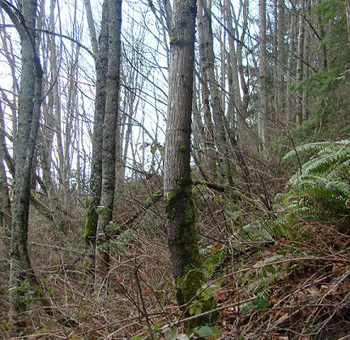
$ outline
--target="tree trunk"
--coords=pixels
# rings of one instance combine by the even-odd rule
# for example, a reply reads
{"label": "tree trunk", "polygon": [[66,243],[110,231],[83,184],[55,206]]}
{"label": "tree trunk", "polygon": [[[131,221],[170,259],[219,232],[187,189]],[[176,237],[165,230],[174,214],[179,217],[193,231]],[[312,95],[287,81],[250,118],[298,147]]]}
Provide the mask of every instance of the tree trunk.
{"label": "tree trunk", "polygon": [[167,226],[171,268],[177,291],[177,301],[180,306],[190,301],[196,294],[201,285],[201,276],[199,270],[200,260],[198,246],[198,240],[195,222],[195,211],[190,168],[190,145],[193,80],[196,4],[196,0],[174,0],[173,15],[171,32],[169,82],[169,91],[167,117],[165,161],[164,170],[164,191],[167,202]]}
{"label": "tree trunk", "polygon": [[[299,16],[299,22],[298,45],[298,57],[296,75],[296,82],[299,83],[304,79],[304,51],[305,29],[305,1],[301,0],[301,12]],[[302,106],[303,98],[302,91],[300,91],[297,96],[296,109],[296,124],[301,125],[303,118],[303,104]]]}
{"label": "tree trunk", "polygon": [[[11,211],[11,205],[9,191],[8,182],[5,165],[5,147],[6,143],[5,138],[5,127],[4,112],[0,103],[0,122],[2,131],[0,133],[0,194],[0,228],[4,230],[7,237],[10,236],[11,224],[12,224]],[[7,252],[9,249],[9,242],[5,241]]]}
{"label": "tree trunk", "polygon": [[295,5],[292,2],[292,9],[290,12],[290,25],[289,30],[290,32],[288,56],[287,69],[287,77],[286,75],[288,85],[286,91],[286,110],[285,114],[286,124],[287,128],[291,122],[296,122],[292,120],[292,115],[294,107],[294,97],[292,93],[292,87],[294,83],[295,79],[294,78],[294,74],[293,70],[295,69],[295,65],[294,56],[296,52],[296,43],[295,43],[297,36],[297,17]]}
{"label": "tree trunk", "polygon": [[[237,134],[240,134],[241,130],[243,130],[245,126],[244,119],[245,121],[245,114],[242,103],[240,86],[239,77],[239,68],[238,57],[235,46],[235,32],[233,26],[233,22],[231,10],[231,1],[225,0],[225,17],[229,35],[228,37],[229,45],[229,51],[230,63],[232,75],[232,81],[230,85],[230,93],[229,108],[228,110],[230,114],[229,119],[230,119],[230,116],[236,116],[237,122]],[[233,123],[230,120],[230,125]]]}
{"label": "tree trunk", "polygon": [[17,313],[25,310],[26,304],[23,294],[25,294],[24,286],[25,280],[32,286],[38,286],[38,281],[32,268],[28,252],[28,224],[32,165],[38,130],[41,100],[42,72],[40,61],[36,53],[36,39],[34,30],[31,28],[36,27],[37,0],[28,0],[23,2],[22,11],[24,22],[20,22],[13,8],[7,7],[6,3],[0,3],[10,17],[20,35],[21,47],[22,47],[21,58],[22,64],[20,94],[19,97],[19,112],[18,117],[19,121],[17,138],[14,143],[15,171],[14,181],[15,185],[13,204],[11,239],[10,270],[10,316],[15,322],[18,316]]}
{"label": "tree trunk", "polygon": [[347,0],[346,3],[346,11],[347,25],[348,41],[349,46],[350,44],[350,0]]}
{"label": "tree trunk", "polygon": [[283,110],[284,112],[285,94],[285,87],[283,77],[285,69],[285,44],[284,40],[285,30],[285,23],[284,19],[285,11],[285,7],[284,0],[278,0],[277,29],[277,57],[276,55],[277,63],[276,61],[277,67],[276,92],[276,118],[279,122],[283,121],[284,115]]}
{"label": "tree trunk", "polygon": [[108,225],[112,222],[113,216],[113,209],[115,186],[116,143],[119,100],[120,74],[121,52],[121,14],[122,0],[108,0],[108,11],[109,15],[108,24],[108,39],[109,43],[108,54],[108,66],[106,84],[106,96],[105,113],[103,126],[102,165],[102,180],[101,199],[100,204],[103,208],[103,212],[98,217],[98,234],[102,236],[98,241],[98,259],[101,260],[97,266],[98,270],[105,275],[109,268],[109,253],[108,249],[109,245]]}
{"label": "tree trunk", "polygon": [[[212,109],[212,114],[215,124],[214,128],[217,148],[222,158],[223,170],[223,177],[227,179],[231,186],[233,183],[231,169],[227,145],[227,139],[226,137],[224,120],[225,118],[217,82],[215,76],[215,70],[214,59],[215,59],[213,43],[213,36],[211,20],[211,3],[205,5],[203,0],[198,0],[198,22],[199,42],[201,71],[208,83],[209,93],[209,102]],[[202,86],[208,86],[204,81]]]}
{"label": "tree trunk", "polygon": [[92,45],[93,53],[96,59],[99,49],[97,40],[96,35],[96,31],[94,23],[90,0],[84,0],[84,5],[86,12],[87,19],[90,37],[91,45]]}
{"label": "tree trunk", "polygon": [[87,274],[93,276],[95,270],[96,254],[96,239],[98,219],[97,209],[100,203],[101,197],[102,173],[102,158],[103,124],[105,112],[106,96],[106,82],[108,63],[108,1],[106,0],[103,2],[101,25],[101,30],[99,40],[99,49],[96,58],[96,92],[92,147],[91,175],[90,184],[90,196],[88,204],[87,214],[84,231],[85,249],[85,270]]}
{"label": "tree trunk", "polygon": [[263,148],[266,141],[266,128],[268,117],[267,115],[268,111],[268,92],[267,83],[268,79],[267,58],[266,18],[266,0],[259,0],[259,14],[260,36],[260,72],[259,76],[260,80],[260,101],[261,105],[259,109],[258,118],[258,134]]}

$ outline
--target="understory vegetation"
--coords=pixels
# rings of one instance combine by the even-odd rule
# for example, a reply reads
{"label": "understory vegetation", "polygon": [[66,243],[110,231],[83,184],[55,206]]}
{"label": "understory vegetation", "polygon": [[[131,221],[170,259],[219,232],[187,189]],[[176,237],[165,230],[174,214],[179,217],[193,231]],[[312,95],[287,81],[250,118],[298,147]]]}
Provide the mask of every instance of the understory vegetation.
{"label": "understory vegetation", "polygon": [[350,2],[342,0],[212,0],[95,1],[57,0],[0,0],[0,63],[5,81],[0,94],[0,339],[12,340],[37,339],[100,340],[104,339],[155,340],[217,339],[226,340],[350,340]]}
{"label": "understory vegetation", "polygon": [[[185,320],[179,313],[169,269],[166,231],[164,226],[165,204],[159,193],[163,182],[159,176],[126,184],[123,193],[117,199],[123,213],[109,229],[111,237],[108,248],[112,258],[110,270],[105,279],[108,283],[108,290],[104,281],[99,289],[92,291],[84,280],[82,227],[84,223],[84,202],[67,211],[60,212],[55,219],[61,224],[48,223],[47,219],[32,208],[30,225],[31,259],[56,313],[61,312],[67,317],[66,322],[58,322],[43,313],[36,303],[38,292],[31,290],[29,284],[24,283],[20,288],[28,305],[25,316],[27,323],[23,338],[105,339],[297,339],[346,339],[350,331],[350,277],[349,266],[350,176],[349,172],[350,142],[346,140],[310,142],[303,143],[282,154],[283,158],[278,169],[280,179],[276,182],[276,160],[262,164],[260,170],[255,163],[252,175],[260,179],[252,193],[223,185],[212,190],[204,181],[197,181],[193,191],[200,239],[199,244],[203,265],[199,268],[192,268],[188,274],[203,277],[205,281],[195,297],[186,307],[189,313]],[[188,332],[183,327],[183,321],[200,318],[204,315],[207,321]],[[10,340],[12,326],[2,313],[1,334]],[[1,271],[1,295],[6,296],[8,271]],[[2,300],[1,310],[6,310],[6,300]]]}

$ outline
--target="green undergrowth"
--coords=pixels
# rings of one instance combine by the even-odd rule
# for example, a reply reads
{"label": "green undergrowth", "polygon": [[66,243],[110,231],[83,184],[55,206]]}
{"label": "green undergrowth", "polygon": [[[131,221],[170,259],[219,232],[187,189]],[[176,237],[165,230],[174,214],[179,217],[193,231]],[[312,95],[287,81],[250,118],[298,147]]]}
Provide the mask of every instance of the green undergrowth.
{"label": "green undergrowth", "polygon": [[[201,302],[209,297],[216,299],[216,306],[229,306],[220,311],[216,324],[223,334],[233,334],[228,324],[232,323],[237,334],[233,338],[242,339],[250,339],[249,334],[257,334],[270,322],[271,329],[264,330],[266,339],[270,336],[288,336],[294,340],[293,332],[315,334],[309,339],[318,339],[325,331],[330,332],[334,324],[340,322],[346,312],[346,304],[350,302],[346,294],[349,283],[346,260],[349,254],[350,236],[349,224],[350,212],[350,140],[338,140],[309,143],[299,146],[285,155],[284,161],[300,164],[299,169],[287,181],[284,192],[276,195],[274,202],[274,218],[268,219],[262,217],[251,221],[233,231],[230,239],[220,246],[213,244],[202,250],[205,258],[203,266],[208,282],[191,306],[191,314],[196,315],[202,313]],[[305,315],[315,315],[308,324],[304,324]],[[339,297],[330,292],[336,284],[339,290]],[[334,260],[339,251],[345,259]],[[257,319],[256,325],[251,325],[251,318]],[[345,304],[339,306],[338,300]],[[325,325],[320,329],[322,321]],[[326,308],[323,301],[327,301]]]}

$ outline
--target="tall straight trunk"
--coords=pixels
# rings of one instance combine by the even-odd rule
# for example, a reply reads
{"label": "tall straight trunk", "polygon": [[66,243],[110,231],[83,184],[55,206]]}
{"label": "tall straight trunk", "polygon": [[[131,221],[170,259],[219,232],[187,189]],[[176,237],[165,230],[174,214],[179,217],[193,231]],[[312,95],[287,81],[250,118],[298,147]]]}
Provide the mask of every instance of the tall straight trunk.
{"label": "tall straight trunk", "polygon": [[297,20],[296,9],[292,2],[293,7],[290,13],[290,25],[289,30],[290,34],[288,55],[287,70],[287,74],[286,76],[288,85],[286,91],[286,109],[285,114],[286,124],[287,128],[292,121],[292,114],[294,107],[294,97],[291,90],[293,82],[295,81],[294,76],[294,71],[293,73],[295,63],[294,58],[296,51],[296,45],[295,41],[297,40]]}
{"label": "tall straight trunk", "polygon": [[347,25],[348,41],[349,46],[350,44],[350,0],[346,0],[346,11]]}
{"label": "tall straight trunk", "polygon": [[[305,26],[304,49],[303,54],[303,58],[305,62],[304,69],[304,79],[307,79],[310,71],[308,66],[309,62],[309,58],[310,54],[309,55],[310,34],[310,30],[309,25]],[[307,85],[304,85],[302,89],[302,121],[306,121],[308,118],[309,94]]]}
{"label": "tall straight trunk", "polygon": [[233,27],[233,22],[231,10],[231,0],[225,0],[225,17],[229,35],[228,38],[229,46],[229,50],[230,64],[232,77],[230,85],[230,91],[229,112],[232,112],[231,116],[236,116],[237,120],[237,125],[239,129],[245,127],[243,122],[245,115],[242,109],[242,102],[240,92],[239,73],[238,58],[236,49],[235,44],[235,31]]}
{"label": "tall straight trunk", "polygon": [[[216,161],[217,159],[215,149],[214,133],[214,129],[211,112],[209,98],[209,90],[207,84],[207,79],[206,74],[204,71],[201,75],[202,84],[200,84],[201,100],[201,110],[198,110],[198,115],[194,117],[197,123],[196,126],[200,129],[197,131],[203,135],[201,137],[203,141],[204,153],[202,158],[206,168],[206,175],[210,181],[216,181],[217,177],[217,165]],[[203,112],[204,123],[201,127],[201,120],[200,111]]]}
{"label": "tall straight trunk", "polygon": [[[212,114],[215,125],[214,128],[216,145],[222,159],[223,169],[223,175],[228,181],[231,186],[233,183],[227,145],[224,113],[221,100],[221,95],[219,91],[218,84],[215,75],[215,68],[214,61],[215,59],[213,43],[213,36],[211,18],[211,0],[206,5],[203,0],[199,0],[198,3],[198,21],[199,43],[200,55],[201,73],[204,74],[208,83],[209,93],[209,102],[212,109]],[[203,81],[203,86],[208,86],[204,83]]]}
{"label": "tall straight trunk", "polygon": [[19,98],[18,131],[14,144],[15,172],[14,180],[15,186],[13,202],[11,238],[10,271],[10,316],[15,322],[19,312],[26,310],[26,303],[23,297],[23,289],[20,289],[26,280],[28,281],[31,286],[37,286],[39,283],[32,268],[28,252],[28,227],[30,192],[32,165],[39,123],[41,99],[42,75],[42,70],[39,58],[36,53],[36,41],[35,32],[32,28],[36,27],[37,0],[28,0],[23,2],[21,9],[24,21],[19,21],[17,16],[7,4],[2,2],[0,4],[10,17],[19,33],[22,48],[21,53],[22,70],[21,71],[21,82]]}
{"label": "tall straight trunk", "polygon": [[108,22],[108,39],[109,43],[108,50],[108,64],[106,84],[106,96],[105,113],[103,127],[102,164],[102,184],[100,205],[102,206],[104,211],[98,216],[98,234],[102,236],[98,241],[98,245],[97,249],[99,254],[98,259],[102,260],[98,264],[97,269],[104,274],[109,268],[109,254],[108,247],[109,241],[108,228],[108,224],[112,222],[113,216],[113,209],[115,186],[116,143],[119,100],[120,74],[121,52],[121,16],[122,0],[108,0],[108,11],[109,15]]}
{"label": "tall straight trunk", "polygon": [[[52,106],[54,121],[54,129],[56,137],[57,144],[58,164],[58,176],[60,184],[60,187],[64,193],[65,189],[63,185],[64,181],[63,171],[65,167],[64,162],[64,154],[62,136],[61,105],[59,90],[60,86],[59,71],[60,66],[58,60],[59,57],[56,46],[56,38],[53,34],[50,38],[50,60],[52,73],[50,82],[51,82],[53,101],[53,108]],[[50,0],[50,17],[49,15],[50,28],[55,34],[55,24],[56,16],[55,12],[56,0]]]}
{"label": "tall straight trunk", "polygon": [[260,101],[261,105],[258,114],[258,134],[263,147],[266,142],[266,129],[268,118],[268,90],[267,83],[268,79],[267,56],[267,49],[266,26],[266,0],[259,0],[259,14],[260,36],[260,72],[259,76],[260,82]]}
{"label": "tall straight trunk", "polygon": [[196,6],[196,0],[174,0],[170,48],[169,90],[167,116],[165,161],[164,168],[164,193],[167,200],[167,228],[170,257],[171,269],[177,291],[177,301],[180,306],[190,301],[196,294],[201,285],[201,276],[198,269],[200,262],[197,232],[195,222],[195,211],[190,168],[190,154],[191,122],[194,61],[194,49]]}
{"label": "tall straight trunk", "polygon": [[86,12],[87,19],[90,37],[91,45],[92,45],[93,53],[96,59],[99,49],[98,44],[95,26],[94,22],[93,17],[90,0],[84,0],[84,5]]}
{"label": "tall straight trunk", "polygon": [[[42,188],[46,194],[50,196],[50,192],[52,188],[52,178],[51,169],[53,149],[54,125],[54,110],[53,106],[54,94],[52,90],[48,94],[48,99],[47,103],[43,102],[43,109],[42,111],[46,114],[42,116],[43,122],[41,125],[38,138],[40,139],[39,143],[41,147],[39,156],[42,173],[42,181],[43,183]],[[49,87],[53,84],[53,80],[51,79],[50,83],[47,79],[46,86]],[[46,73],[44,69],[44,74]]]}
{"label": "tall straight trunk", "polygon": [[84,229],[85,251],[85,270],[87,274],[93,276],[95,270],[96,254],[96,241],[98,218],[97,208],[100,204],[101,197],[102,175],[102,155],[103,133],[103,125],[105,112],[106,96],[106,80],[108,64],[108,1],[106,0],[103,2],[101,25],[101,30],[99,40],[99,48],[98,53],[95,58],[96,62],[96,94],[92,144],[92,154],[90,184],[89,194],[90,196],[88,204],[87,215]]}
{"label": "tall straight trunk", "polygon": [[[305,30],[305,0],[301,0],[301,12],[299,17],[299,21],[298,44],[298,57],[296,75],[296,82],[299,83],[304,79],[304,52]],[[299,125],[303,122],[303,96],[301,91],[297,95],[296,110],[296,124]]]}
{"label": "tall straight trunk", "polygon": [[277,44],[277,57],[276,55],[277,63],[277,68],[276,91],[276,115],[277,121],[282,121],[284,117],[284,112],[283,114],[284,109],[285,89],[284,83],[285,59],[285,43],[284,39],[285,31],[285,22],[284,18],[285,14],[285,7],[284,0],[278,0],[277,29],[278,29],[277,34],[278,41]]}
{"label": "tall straight trunk", "polygon": [[[203,138],[205,142],[205,148],[206,154],[205,161],[208,165],[207,171],[208,175],[211,180],[215,181],[217,177],[217,168],[216,164],[217,158],[215,151],[214,126],[212,118],[212,113],[210,105],[210,94],[208,86],[208,79],[206,69],[206,67],[202,61],[204,57],[206,47],[204,43],[199,43],[199,52],[202,59],[200,63],[201,81],[200,87],[201,97],[201,101],[202,105],[201,110],[203,113],[204,122],[203,131]],[[199,30],[199,40],[204,39],[202,36],[203,30]]]}
{"label": "tall straight trunk", "polygon": [[[5,165],[5,154],[3,145],[5,145],[5,134],[2,132],[5,132],[5,124],[3,110],[0,103],[0,122],[2,131],[0,131],[0,144],[1,142],[0,149],[0,228],[5,230],[6,237],[10,235],[11,226],[12,222],[11,213],[11,207],[9,191],[8,182]],[[7,250],[8,250],[8,242],[5,242]]]}

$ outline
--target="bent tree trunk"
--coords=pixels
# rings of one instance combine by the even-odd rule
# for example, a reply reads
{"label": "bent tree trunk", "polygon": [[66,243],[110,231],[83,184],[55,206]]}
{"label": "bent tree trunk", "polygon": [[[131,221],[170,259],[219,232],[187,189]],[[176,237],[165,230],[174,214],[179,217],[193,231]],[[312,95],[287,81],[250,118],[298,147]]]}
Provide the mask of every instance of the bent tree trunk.
{"label": "bent tree trunk", "polygon": [[22,13],[11,6],[5,1],[0,2],[0,4],[9,16],[16,28],[20,36],[22,50],[21,55],[22,68],[21,73],[21,86],[19,98],[18,131],[14,144],[15,171],[14,182],[14,192],[12,218],[11,245],[10,264],[10,316],[14,322],[16,319],[17,313],[24,311],[26,307],[25,299],[22,295],[26,293],[27,283],[31,286],[37,287],[39,283],[32,268],[28,252],[28,224],[32,166],[33,159],[39,123],[41,99],[42,71],[39,58],[36,54],[36,44],[34,28],[36,24],[37,0],[25,0],[22,5]]}
{"label": "bent tree trunk", "polygon": [[190,147],[193,77],[196,0],[178,0],[174,2],[170,46],[169,95],[167,115],[164,190],[167,201],[167,230],[172,274],[174,278],[177,291],[177,301],[180,306],[190,301],[196,294],[201,285],[201,276],[199,271],[200,261],[195,220],[194,202],[190,169]]}

